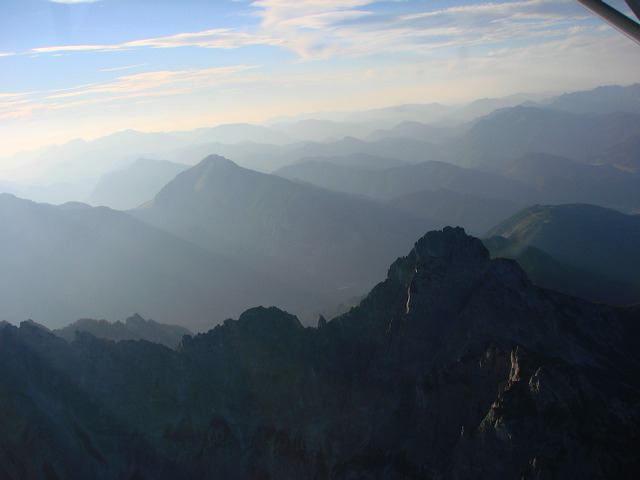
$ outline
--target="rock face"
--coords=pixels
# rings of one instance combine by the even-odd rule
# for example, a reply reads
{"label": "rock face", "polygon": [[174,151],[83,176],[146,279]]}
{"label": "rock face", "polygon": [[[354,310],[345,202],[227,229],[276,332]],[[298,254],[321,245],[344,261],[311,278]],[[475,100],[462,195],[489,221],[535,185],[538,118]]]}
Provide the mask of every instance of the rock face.
{"label": "rock face", "polygon": [[276,308],[254,308],[204,334],[185,336],[176,351],[145,341],[112,342],[81,333],[71,344],[32,323],[0,326],[0,477],[13,479],[138,478],[313,478],[466,479],[639,478],[640,460],[637,450],[640,438],[640,311],[593,304],[533,286],[514,261],[491,258],[481,242],[458,229],[446,228],[420,238],[409,255],[394,262],[387,275],[355,309],[315,328],[303,328],[297,318]]}

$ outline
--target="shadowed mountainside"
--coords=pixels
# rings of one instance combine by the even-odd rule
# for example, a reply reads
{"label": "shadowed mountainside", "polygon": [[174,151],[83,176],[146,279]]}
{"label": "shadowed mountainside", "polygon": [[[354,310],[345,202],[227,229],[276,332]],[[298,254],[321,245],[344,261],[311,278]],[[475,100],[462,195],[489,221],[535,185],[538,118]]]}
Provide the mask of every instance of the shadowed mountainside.
{"label": "shadowed mountainside", "polygon": [[582,298],[594,302],[600,302],[615,305],[626,305],[640,303],[640,286],[631,282],[608,276],[571,265],[560,261],[539,249],[528,245],[521,245],[516,241],[497,236],[482,240],[493,258],[509,258],[517,261],[534,284],[546,288]]}
{"label": "shadowed mountainside", "polygon": [[479,240],[466,236],[463,230],[448,228],[425,235],[408,255],[393,263],[384,282],[378,284],[358,307],[328,323],[321,318],[317,329],[302,327],[296,317],[274,308],[254,308],[204,334],[186,338],[176,351],[144,341],[111,342],[83,334],[70,344],[32,323],[0,327],[0,418],[0,475],[4,478],[57,479],[92,478],[258,479],[263,478],[387,478],[402,479],[435,478],[467,479],[486,478],[638,478],[640,465],[635,447],[640,437],[638,311],[597,305],[534,287],[514,261],[491,259]]}
{"label": "shadowed mountainside", "polygon": [[640,215],[628,215],[612,210],[592,205],[571,204],[569,205],[538,205],[525,209],[506,220],[486,233],[485,237],[502,236],[521,246],[531,246],[536,247],[562,262],[602,275],[640,287]]}

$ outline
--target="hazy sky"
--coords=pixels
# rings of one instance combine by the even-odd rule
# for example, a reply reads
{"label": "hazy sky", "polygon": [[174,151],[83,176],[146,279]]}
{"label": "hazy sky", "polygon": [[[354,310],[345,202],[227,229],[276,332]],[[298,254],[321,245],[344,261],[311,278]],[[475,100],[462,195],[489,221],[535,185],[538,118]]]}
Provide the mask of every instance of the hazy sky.
{"label": "hazy sky", "polygon": [[[257,122],[279,115],[305,112],[362,109],[405,103],[452,103],[515,93],[586,89],[605,84],[629,84],[640,81],[640,47],[599,20],[573,0],[543,0],[476,2],[456,0],[254,0],[0,0],[0,156],[50,143],[61,143],[76,137],[91,138],[127,128],[149,131],[186,129],[240,121]],[[608,2],[626,11],[624,0]]]}

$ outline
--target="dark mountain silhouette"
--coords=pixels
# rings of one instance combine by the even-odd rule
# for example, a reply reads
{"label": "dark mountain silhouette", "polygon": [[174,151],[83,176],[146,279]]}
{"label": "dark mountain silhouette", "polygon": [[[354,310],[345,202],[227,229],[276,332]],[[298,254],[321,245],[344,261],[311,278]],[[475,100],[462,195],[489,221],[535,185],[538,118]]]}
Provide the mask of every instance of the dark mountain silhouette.
{"label": "dark mountain silhouette", "polygon": [[82,333],[70,344],[32,323],[0,327],[0,474],[3,478],[56,479],[95,478],[169,478],[184,479],[307,478],[326,479],[373,478],[423,479],[531,478],[636,479],[640,473],[636,444],[640,433],[640,409],[638,402],[640,355],[638,310],[600,306],[533,286],[515,262],[502,259],[491,260],[482,243],[456,228],[426,234],[407,255],[394,262],[385,281],[377,285],[359,306],[330,322],[320,319],[317,329],[303,327],[295,316],[274,308],[254,308],[204,334],[185,338],[177,351],[144,341],[110,342]]}
{"label": "dark mountain silhouette", "polygon": [[409,245],[417,232],[432,225],[428,220],[417,218],[367,199],[325,190],[308,184],[296,183],[274,175],[268,175],[245,169],[222,157],[211,155],[194,167],[182,173],[160,191],[152,201],[131,212],[136,217],[211,250],[223,253],[278,277],[329,297],[339,302],[368,290],[385,269],[390,260]]}
{"label": "dark mountain silhouette", "polygon": [[0,318],[16,322],[30,317],[53,328],[68,324],[73,319],[92,317],[113,320],[126,318],[133,310],[164,323],[177,323],[197,331],[208,327],[252,306],[281,304],[294,311],[314,310],[325,304],[313,295],[222,256],[201,248],[141,222],[126,214],[103,207],[93,208],[83,204],[67,204],[60,206],[38,204],[4,194],[0,198]]}
{"label": "dark mountain silhouette", "polygon": [[640,216],[636,215],[628,215],[612,210],[592,205],[573,204],[569,205],[558,205],[536,206],[525,209],[490,230],[485,237],[501,236],[513,241],[519,245],[536,247],[562,262],[608,277],[630,283],[636,287],[640,286]]}
{"label": "dark mountain silhouette", "polygon": [[112,323],[105,320],[87,319],[81,319],[65,327],[52,331],[58,336],[70,342],[76,339],[77,332],[86,332],[98,338],[116,341],[131,340],[144,340],[163,345],[173,349],[180,343],[185,335],[192,335],[191,331],[181,326],[165,324],[143,319],[138,313],[121,322],[117,321]]}
{"label": "dark mountain silhouette", "polygon": [[512,108],[497,111],[475,122],[467,132],[453,141],[447,159],[454,163],[465,166],[487,165],[495,166],[529,153],[546,153],[583,161],[592,156],[594,152],[602,151],[631,137],[640,135],[640,115],[620,112],[600,115],[578,114],[534,107],[517,106]]}
{"label": "dark mountain silhouette", "polygon": [[188,168],[188,165],[143,158],[139,159],[122,169],[102,175],[88,200],[90,204],[105,206],[120,210],[124,210],[134,208],[154,197],[157,192],[180,172]]}
{"label": "dark mountain silhouette", "polygon": [[595,302],[616,305],[626,305],[640,303],[640,286],[631,282],[618,279],[564,263],[535,247],[520,244],[516,241],[501,237],[491,237],[482,241],[490,252],[493,258],[509,258],[517,261],[534,284],[549,289]]}

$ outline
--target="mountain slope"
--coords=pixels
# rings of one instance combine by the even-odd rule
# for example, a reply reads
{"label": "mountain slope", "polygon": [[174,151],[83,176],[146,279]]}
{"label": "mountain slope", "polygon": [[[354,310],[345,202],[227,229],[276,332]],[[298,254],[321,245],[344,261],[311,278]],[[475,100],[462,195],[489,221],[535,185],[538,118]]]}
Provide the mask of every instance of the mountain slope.
{"label": "mountain slope", "polygon": [[430,161],[412,165],[407,165],[374,171],[369,171],[337,165],[327,162],[317,162],[311,161],[292,165],[280,169],[274,174],[287,178],[308,182],[328,189],[373,197],[378,199],[387,200],[403,195],[428,190],[438,190],[442,189],[462,194],[470,194],[525,203],[536,198],[537,188],[518,181],[504,178],[498,175],[474,169],[464,168],[444,162]]}
{"label": "mountain slope", "polygon": [[219,322],[253,305],[281,303],[294,311],[304,307],[312,309],[318,307],[315,297],[220,255],[205,250],[143,223],[126,214],[103,207],[94,208],[81,204],[68,204],[60,206],[38,204],[4,194],[0,198],[0,318],[15,321],[32,318],[52,328],[63,326],[76,319],[89,317],[113,320],[124,318],[136,311],[164,323],[177,323],[198,330]]}
{"label": "mountain slope", "polygon": [[299,285],[305,285],[305,289],[325,293],[336,301],[367,291],[384,271],[388,262],[409,245],[417,232],[431,226],[429,221],[400,213],[396,210],[366,199],[338,193],[241,168],[229,160],[211,155],[194,167],[182,173],[160,191],[154,200],[131,212],[136,217],[206,248],[217,251]]}
{"label": "mountain slope", "polygon": [[604,114],[608,113],[623,112],[640,114],[640,83],[627,86],[601,86],[589,91],[573,92],[560,95],[552,98],[545,102],[545,107],[578,114],[587,113]]}
{"label": "mountain slope", "polygon": [[624,305],[640,303],[640,285],[570,265],[557,260],[550,255],[535,247],[520,244],[516,241],[501,237],[493,237],[487,239],[483,239],[483,243],[491,253],[492,258],[507,258],[516,260],[526,273],[533,283],[539,286],[582,298],[594,302],[599,302],[615,305]]}
{"label": "mountain slope", "polygon": [[539,197],[544,199],[545,203],[589,203],[631,212],[640,209],[640,174],[627,171],[608,165],[591,165],[561,157],[545,154],[529,154],[512,161],[496,171],[508,178],[537,186],[539,190]]}
{"label": "mountain slope", "polygon": [[639,215],[626,215],[613,210],[591,205],[573,204],[555,206],[551,205],[530,207],[518,213],[487,232],[486,237],[501,236],[511,240],[522,246],[534,246],[553,256],[560,261],[616,279],[640,286],[640,219]]}
{"label": "mountain slope", "polygon": [[640,136],[636,136],[629,138],[618,144],[614,145],[605,151],[594,154],[590,159],[593,163],[602,164],[613,165],[623,169],[635,172],[640,172]]}
{"label": "mountain slope", "polygon": [[497,111],[475,122],[468,131],[452,142],[448,161],[464,166],[497,165],[529,153],[543,153],[561,156],[583,161],[592,156],[594,152],[602,151],[631,137],[640,135],[640,115],[620,112],[594,116],[590,114],[577,114],[534,107],[517,106],[512,108]]}
{"label": "mountain slope", "polygon": [[149,159],[140,158],[121,170],[110,172],[102,176],[94,188],[88,200],[92,205],[106,206],[119,210],[124,210],[134,208],[151,199],[158,191],[178,174],[188,168],[187,165]]}
{"label": "mountain slope", "polygon": [[376,286],[358,308],[315,329],[302,327],[296,317],[274,308],[255,308],[205,334],[189,338],[175,351],[145,342],[107,342],[84,334],[71,345],[30,323],[0,327],[0,399],[3,406],[0,427],[0,473],[7,478],[154,478],[306,478],[327,479],[370,478],[448,478],[457,479],[494,478],[637,478],[640,468],[636,447],[640,433],[638,311],[597,305],[534,287],[514,261],[491,259],[479,240],[466,236],[460,228],[425,234],[407,256],[394,261],[386,280]]}

